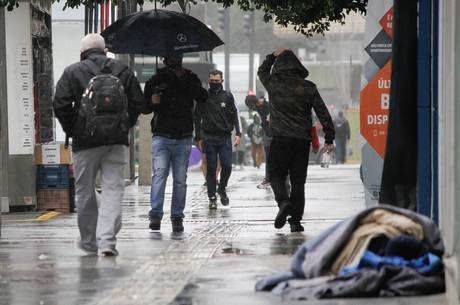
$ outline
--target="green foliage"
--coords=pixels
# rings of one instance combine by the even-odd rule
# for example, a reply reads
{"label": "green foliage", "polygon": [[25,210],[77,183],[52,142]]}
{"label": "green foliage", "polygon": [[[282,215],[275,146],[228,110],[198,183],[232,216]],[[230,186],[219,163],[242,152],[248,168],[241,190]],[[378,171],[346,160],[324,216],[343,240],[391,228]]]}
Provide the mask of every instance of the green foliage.
{"label": "green foliage", "polygon": [[12,11],[14,8],[19,6],[19,5],[18,1],[14,0],[0,0],[0,8],[2,7],[6,7],[8,11]]}
{"label": "green foliage", "polygon": [[[204,0],[218,3],[224,7],[237,6],[244,10],[258,9],[264,11],[264,20],[267,22],[273,19],[277,23],[281,25],[286,26],[290,24],[294,26],[295,30],[305,35],[310,36],[314,34],[321,34],[328,30],[332,22],[338,22],[343,24],[346,16],[351,12],[357,12],[363,14],[366,12],[367,0]],[[97,0],[61,0],[65,2],[65,7],[73,8],[93,2],[101,2]],[[0,7],[6,6],[9,11],[18,5],[17,0],[0,0]],[[175,0],[158,0],[157,2],[162,5],[167,5],[177,1]],[[136,0],[139,4],[143,4],[144,0]],[[196,3],[197,0],[190,0],[191,3]]]}

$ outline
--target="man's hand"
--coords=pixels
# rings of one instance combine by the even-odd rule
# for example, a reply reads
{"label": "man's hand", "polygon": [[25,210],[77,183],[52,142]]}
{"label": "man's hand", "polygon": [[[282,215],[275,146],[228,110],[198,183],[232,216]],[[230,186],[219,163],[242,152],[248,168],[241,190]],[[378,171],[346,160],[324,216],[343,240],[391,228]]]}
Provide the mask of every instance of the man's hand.
{"label": "man's hand", "polygon": [[161,96],[157,94],[153,94],[151,97],[151,100],[154,105],[160,104],[161,100]]}
{"label": "man's hand", "polygon": [[276,58],[278,56],[284,52],[290,50],[286,48],[279,48],[277,49],[273,52],[273,54]]}
{"label": "man's hand", "polygon": [[239,136],[235,136],[234,145],[235,147],[239,145],[241,140],[241,137]]}
{"label": "man's hand", "polygon": [[334,145],[332,144],[324,144],[324,147],[325,151],[329,153],[333,151],[334,147]]}

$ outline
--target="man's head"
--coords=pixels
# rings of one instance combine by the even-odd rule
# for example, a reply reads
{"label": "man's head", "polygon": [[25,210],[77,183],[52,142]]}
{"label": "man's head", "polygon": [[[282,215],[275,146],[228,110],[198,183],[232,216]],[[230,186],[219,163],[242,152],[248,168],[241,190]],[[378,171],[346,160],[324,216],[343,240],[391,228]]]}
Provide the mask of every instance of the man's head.
{"label": "man's head", "polygon": [[166,66],[171,68],[174,69],[182,67],[183,54],[173,54],[165,57],[164,56],[163,62],[165,65]]}
{"label": "man's head", "polygon": [[99,34],[95,33],[92,33],[87,35],[82,39],[80,52],[82,53],[90,49],[99,49],[105,51],[105,41],[103,37]]}
{"label": "man's head", "polygon": [[343,115],[343,111],[339,111],[338,114],[339,117],[342,118],[344,114]]}
{"label": "man's head", "polygon": [[245,103],[247,107],[251,110],[255,110],[258,102],[258,100],[257,98],[251,90],[246,97],[245,99]]}
{"label": "man's head", "polygon": [[302,78],[306,78],[309,74],[308,70],[304,67],[300,61],[296,56],[291,50],[286,50],[278,55],[273,66],[272,70],[272,74],[285,74],[294,75]]}
{"label": "man's head", "polygon": [[264,96],[260,96],[257,100],[256,106],[258,107],[262,107],[265,103],[265,99]]}
{"label": "man's head", "polygon": [[222,83],[223,81],[223,75],[222,71],[218,70],[213,70],[209,72],[208,77],[208,82],[211,83]]}
{"label": "man's head", "polygon": [[211,91],[219,91],[223,89],[222,85],[223,81],[223,75],[222,71],[218,70],[211,70],[208,75],[208,79],[209,87]]}

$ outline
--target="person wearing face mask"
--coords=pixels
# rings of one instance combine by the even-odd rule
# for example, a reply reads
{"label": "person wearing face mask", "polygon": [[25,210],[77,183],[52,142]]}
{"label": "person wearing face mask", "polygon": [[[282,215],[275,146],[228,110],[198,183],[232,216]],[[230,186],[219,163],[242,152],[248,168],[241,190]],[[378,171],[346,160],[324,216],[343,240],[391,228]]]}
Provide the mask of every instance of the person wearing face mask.
{"label": "person wearing face mask", "polygon": [[144,95],[145,102],[143,114],[155,113],[151,122],[151,130],[153,134],[152,147],[152,163],[151,208],[149,215],[150,220],[149,229],[154,230],[160,230],[163,212],[165,189],[170,167],[172,167],[173,184],[171,208],[172,232],[184,232],[183,222],[186,197],[186,183],[188,164],[192,144],[193,126],[194,120],[193,115],[194,101],[202,103],[206,102],[207,93],[196,74],[182,67],[182,55],[173,54],[164,58],[165,67],[158,70],[145,84]]}
{"label": "person wearing face mask", "polygon": [[[207,103],[197,105],[197,115],[196,134],[197,140],[202,141],[207,160],[207,169],[206,178],[210,209],[217,209],[216,188],[220,198],[221,204],[225,206],[229,205],[229,199],[226,193],[226,187],[231,174],[232,166],[232,145],[231,134],[234,129],[236,136],[235,135],[234,147],[240,144],[241,132],[238,109],[234,100],[232,93],[223,89],[222,82],[223,84],[222,72],[218,70],[213,70],[208,75],[209,86]],[[216,168],[218,159],[220,160],[221,168],[219,187],[216,186]]]}

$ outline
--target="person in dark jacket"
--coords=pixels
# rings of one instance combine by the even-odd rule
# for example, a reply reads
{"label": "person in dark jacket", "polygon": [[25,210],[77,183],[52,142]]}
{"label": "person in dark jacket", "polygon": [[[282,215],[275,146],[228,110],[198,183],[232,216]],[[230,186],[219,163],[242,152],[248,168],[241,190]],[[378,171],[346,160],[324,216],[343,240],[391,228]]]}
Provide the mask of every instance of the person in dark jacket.
{"label": "person in dark jacket", "polygon": [[338,117],[334,121],[334,125],[336,133],[335,140],[335,152],[337,164],[338,163],[342,164],[346,162],[347,152],[347,143],[350,139],[350,126],[348,120],[344,116],[343,111],[338,111]]}
{"label": "person in dark jacket", "polygon": [[231,134],[234,129],[236,135],[234,145],[237,146],[240,142],[241,133],[238,110],[231,92],[224,90],[222,86],[223,80],[221,70],[214,70],[209,73],[208,78],[209,86],[208,99],[206,103],[198,105],[198,116],[197,133],[198,139],[203,141],[207,162],[207,171],[206,178],[209,203],[209,209],[217,209],[216,186],[216,175],[217,159],[219,158],[221,166],[220,180],[217,192],[219,194],[222,205],[227,206],[229,203],[229,199],[226,193],[226,188],[231,174],[232,166],[232,145]]}
{"label": "person in dark jacket", "polygon": [[[122,200],[125,183],[124,178],[124,167],[127,158],[128,132],[118,134],[114,137],[103,139],[96,135],[88,137],[83,135],[85,130],[77,127],[79,121],[78,112],[80,108],[83,95],[91,79],[98,74],[95,70],[104,66],[110,70],[112,74],[119,78],[124,88],[128,103],[129,128],[135,125],[143,104],[143,95],[138,81],[131,70],[124,64],[117,60],[107,58],[105,52],[105,43],[103,37],[98,34],[89,34],[83,38],[81,50],[81,61],[67,67],[57,84],[53,104],[54,112],[67,136],[72,137],[73,158],[75,171],[75,189],[78,225],[81,237],[77,240],[77,246],[87,253],[97,253],[98,247],[103,255],[117,255],[116,244],[116,236],[121,227],[121,218]],[[97,171],[101,172],[101,204],[98,210],[95,190],[95,180]]]}
{"label": "person in dark jacket", "polygon": [[261,119],[261,123],[264,131],[264,136],[263,140],[265,159],[265,176],[263,180],[256,188],[270,188],[270,175],[268,169],[268,163],[270,147],[272,140],[272,136],[271,131],[269,125],[269,102],[265,99],[264,95],[259,95],[255,108]]}
{"label": "person in dark jacket", "polygon": [[[334,130],[333,122],[327,108],[320,96],[315,84],[304,79],[308,76],[308,72],[291,50],[284,49],[278,49],[273,53],[268,55],[258,70],[258,77],[268,92],[270,101],[270,128],[273,138],[270,148],[269,169],[271,184],[279,209],[278,213],[275,219],[275,228],[281,228],[285,225],[287,217],[291,216],[289,220],[292,233],[305,230],[300,222],[303,216],[305,203],[304,187],[306,180],[311,137],[312,117],[311,109],[314,110],[322,125],[325,133],[325,149],[330,152],[333,148]],[[285,181],[288,174],[290,178],[291,188],[290,194],[286,189]]]}
{"label": "person in dark jacket", "polygon": [[171,207],[172,232],[180,232],[184,230],[183,223],[186,194],[186,183],[188,164],[192,144],[193,126],[193,113],[194,101],[201,103],[206,101],[207,93],[196,74],[182,67],[182,56],[174,54],[164,59],[165,67],[158,70],[157,74],[153,76],[146,82],[144,91],[145,105],[144,114],[155,113],[151,122],[151,129],[153,134],[152,147],[152,167],[153,171],[151,189],[151,209],[149,213],[150,223],[148,227],[152,230],[160,230],[162,218],[164,214],[163,209],[165,189],[170,167],[172,167],[173,181],[173,191]]}

